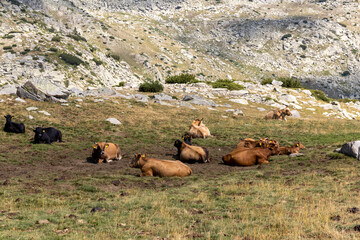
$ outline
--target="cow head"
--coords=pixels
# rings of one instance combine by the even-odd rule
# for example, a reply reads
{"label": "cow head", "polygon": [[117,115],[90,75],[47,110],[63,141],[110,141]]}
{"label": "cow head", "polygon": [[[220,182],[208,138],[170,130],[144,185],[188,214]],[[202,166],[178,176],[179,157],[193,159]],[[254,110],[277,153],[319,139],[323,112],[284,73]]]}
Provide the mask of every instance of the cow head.
{"label": "cow head", "polygon": [[42,137],[45,132],[45,131],[42,127],[38,127],[33,130],[33,132],[34,132],[36,137]]}
{"label": "cow head", "polygon": [[11,122],[11,119],[14,117],[12,116],[8,114],[9,115],[3,116],[6,118],[6,122]]}
{"label": "cow head", "polygon": [[281,110],[283,115],[286,116],[292,116],[292,114],[289,108],[285,107],[287,108],[285,108]]}
{"label": "cow head", "polygon": [[279,145],[279,143],[275,140],[269,140],[269,144],[268,142],[267,147],[271,152],[271,155],[275,155],[279,154],[279,149],[278,151]]}
{"label": "cow head", "polygon": [[294,143],[294,146],[299,148],[300,149],[305,149],[306,147],[300,142],[296,142],[298,143]]}
{"label": "cow head", "polygon": [[101,148],[101,155],[105,155],[106,151],[109,146],[109,145],[110,144],[105,142],[103,146],[99,148]]}
{"label": "cow head", "polygon": [[174,146],[178,149],[180,149],[182,145],[182,142],[180,140],[176,140],[174,143]]}
{"label": "cow head", "polygon": [[144,158],[146,158],[146,154],[135,154],[134,158],[130,164],[130,167],[135,168],[140,168],[141,166],[140,161]]}
{"label": "cow head", "polygon": [[194,125],[200,126],[203,120],[203,118],[201,119],[195,119],[193,122]]}
{"label": "cow head", "polygon": [[182,140],[187,144],[192,145],[191,140],[191,135],[187,133],[186,133],[182,136]]}

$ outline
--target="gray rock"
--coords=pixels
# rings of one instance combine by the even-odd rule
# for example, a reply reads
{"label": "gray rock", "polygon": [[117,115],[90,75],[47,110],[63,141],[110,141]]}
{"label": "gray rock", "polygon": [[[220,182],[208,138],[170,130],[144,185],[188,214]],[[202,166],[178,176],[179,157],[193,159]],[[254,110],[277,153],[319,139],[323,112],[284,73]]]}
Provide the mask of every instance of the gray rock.
{"label": "gray rock", "polygon": [[0,99],[0,103],[4,102],[4,100],[2,99]]}
{"label": "gray rock", "polygon": [[290,117],[296,118],[300,118],[301,117],[299,112],[296,110],[291,110],[292,116]]}
{"label": "gray rock", "polygon": [[51,116],[51,114],[46,111],[42,110],[40,111],[38,111],[38,112],[43,114],[47,116]]}
{"label": "gray rock", "polygon": [[244,105],[248,105],[248,101],[245,99],[232,99],[228,100],[230,101]]}
{"label": "gray rock", "polygon": [[107,87],[103,87],[105,88],[93,89],[89,89],[83,92],[83,95],[86,96],[113,96],[117,95],[117,93],[114,89]]}
{"label": "gray rock", "polygon": [[181,100],[183,101],[192,103],[192,104],[204,106],[216,107],[217,105],[214,101],[210,100],[206,100],[206,99],[198,95],[193,94],[191,95],[187,95]]}
{"label": "gray rock", "polygon": [[146,103],[148,103],[149,99],[150,98],[146,95],[140,94],[134,94],[133,97],[134,98],[139,102]]}
{"label": "gray rock", "polygon": [[266,111],[266,109],[260,107],[256,109],[260,110],[258,111]]}
{"label": "gray rock", "polygon": [[25,109],[28,111],[34,111],[38,109],[37,107],[29,107]]}
{"label": "gray rock", "polygon": [[29,115],[29,119],[32,120],[35,118],[31,115]]}
{"label": "gray rock", "polygon": [[115,118],[109,118],[104,121],[107,121],[113,124],[118,125],[122,124],[120,121]]}
{"label": "gray rock", "polygon": [[26,103],[26,101],[18,97],[18,98],[15,99],[15,101],[22,103]]}
{"label": "gray rock", "polygon": [[24,99],[28,98],[37,101],[42,101],[59,102],[60,99],[67,99],[70,93],[65,90],[65,89],[50,81],[44,81],[41,80],[37,81],[33,81],[35,82],[30,81],[26,82],[23,86],[18,87],[17,90],[16,94],[20,97]]}
{"label": "gray rock", "polygon": [[5,95],[16,94],[16,87],[13,85],[5,85],[4,87],[0,88],[0,95]]}
{"label": "gray rock", "polygon": [[194,108],[193,105],[188,102],[185,102],[181,101],[180,103],[179,101],[179,106],[183,107]]}
{"label": "gray rock", "polygon": [[104,99],[94,99],[95,104],[96,103],[100,102],[104,102]]}
{"label": "gray rock", "polygon": [[295,157],[304,156],[304,154],[302,153],[293,153],[288,156],[290,157]]}
{"label": "gray rock", "polygon": [[174,99],[170,96],[163,93],[161,93],[156,95],[155,94],[154,99],[164,101],[174,101],[177,99]]}

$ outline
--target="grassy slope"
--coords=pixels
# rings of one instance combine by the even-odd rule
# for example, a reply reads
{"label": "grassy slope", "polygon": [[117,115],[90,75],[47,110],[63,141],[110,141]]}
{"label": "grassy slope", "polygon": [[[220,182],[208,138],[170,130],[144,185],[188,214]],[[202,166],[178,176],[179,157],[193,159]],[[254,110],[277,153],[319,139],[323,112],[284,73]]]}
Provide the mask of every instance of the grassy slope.
{"label": "grassy slope", "polygon": [[[155,105],[146,106],[134,102],[130,104],[121,99],[117,99],[121,104],[112,103],[110,99],[104,103],[95,103],[86,99],[81,108],[62,106],[56,104],[32,102],[28,100],[26,104],[1,103],[0,114],[14,113],[16,121],[23,121],[27,127],[26,135],[17,135],[0,132],[0,183],[6,183],[0,185],[0,239],[57,239],[61,238],[76,239],[182,239],[189,238],[214,239],[358,239],[360,235],[352,229],[359,222],[357,215],[346,211],[351,207],[359,207],[359,162],[355,159],[332,153],[333,149],[347,141],[357,139],[360,134],[358,121],[332,120],[290,120],[286,122],[265,121],[260,115],[253,116],[250,108],[244,110],[248,117],[222,118],[226,113],[203,109],[195,110]],[[186,131],[192,119],[203,116],[214,137],[204,140],[198,139],[194,142],[210,149],[212,163],[204,165],[197,164],[191,165],[195,174],[186,178],[138,178],[139,170],[127,167],[134,153],[143,152],[153,156],[170,159],[175,152],[173,141]],[[221,156],[229,152],[241,138],[266,136],[277,139],[284,146],[300,139],[308,149],[303,150],[306,155],[295,159],[284,156],[272,157],[270,165],[258,167],[230,167],[220,164]],[[110,164],[86,164],[86,158],[90,156],[92,142],[98,140],[114,141],[119,144],[125,156],[123,160]],[[65,143],[49,145],[33,145],[31,128],[42,124],[59,128],[63,131]],[[51,113],[50,118],[38,113],[31,113],[37,120],[28,120],[28,112],[24,109],[29,106],[36,106]],[[103,120],[109,117],[116,117],[122,122],[121,126],[110,125]],[[48,219],[51,224],[36,224],[41,219]],[[103,210],[91,214],[92,207],[99,207]],[[338,215],[338,219],[331,218]]]}

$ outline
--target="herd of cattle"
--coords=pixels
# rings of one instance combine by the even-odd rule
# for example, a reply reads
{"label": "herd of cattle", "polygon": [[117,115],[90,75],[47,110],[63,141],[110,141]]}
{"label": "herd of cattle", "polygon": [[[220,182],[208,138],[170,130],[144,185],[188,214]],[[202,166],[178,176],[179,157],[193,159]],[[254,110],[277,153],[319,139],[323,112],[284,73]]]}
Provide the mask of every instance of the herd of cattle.
{"label": "herd of cattle", "polygon": [[[179,140],[175,141],[174,145],[177,149],[177,158],[181,161],[163,160],[148,157],[144,154],[136,154],[130,166],[136,168],[140,168],[142,173],[141,176],[153,176],[166,177],[175,176],[182,177],[190,175],[192,172],[191,168],[182,162],[195,162],[206,163],[210,162],[209,157],[209,152],[205,147],[191,145],[191,138],[205,138],[211,136],[210,132],[201,119],[195,119],[190,126],[189,132],[182,137],[183,141]],[[270,156],[274,155],[299,153],[300,150],[306,147],[299,142],[289,147],[280,147],[278,142],[272,139],[264,138],[257,140],[250,138],[245,138],[240,141],[232,152],[222,157],[223,163],[227,165],[236,166],[251,166],[257,164],[268,164]],[[93,145],[92,154],[92,158],[95,163],[104,162],[110,162],[113,160],[121,160],[122,156],[120,148],[116,143],[98,142]],[[51,127],[46,128],[38,127],[33,130],[35,134],[34,139],[34,143],[43,143],[50,144],[57,141],[62,142],[62,135],[61,131]],[[4,128],[4,132],[25,133],[25,127],[23,123],[18,123],[12,122],[13,116],[7,114]],[[287,108],[276,110],[272,110],[266,114],[265,119],[274,119],[287,121],[285,116],[291,116],[291,111]]]}

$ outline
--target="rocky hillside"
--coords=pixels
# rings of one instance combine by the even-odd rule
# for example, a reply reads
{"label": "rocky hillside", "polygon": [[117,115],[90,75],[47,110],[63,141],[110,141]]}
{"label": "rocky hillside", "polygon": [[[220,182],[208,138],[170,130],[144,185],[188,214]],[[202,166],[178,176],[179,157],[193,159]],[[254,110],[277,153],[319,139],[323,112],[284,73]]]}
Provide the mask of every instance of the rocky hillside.
{"label": "rocky hillside", "polygon": [[0,11],[0,65],[0,85],[14,86],[32,79],[41,79],[50,80],[76,93],[81,92],[86,89],[120,86],[137,89],[139,84],[148,78],[163,81],[166,77],[186,72],[195,74],[200,81],[211,81],[221,78],[258,82],[264,79],[277,79],[281,77],[293,77],[299,79],[304,86],[324,90],[329,96],[338,98],[345,97],[358,98],[360,71],[360,21],[359,4],[357,0],[342,1],[326,0],[266,0],[257,1],[211,0],[141,1],[137,0],[97,1],[69,0],[1,0]]}

